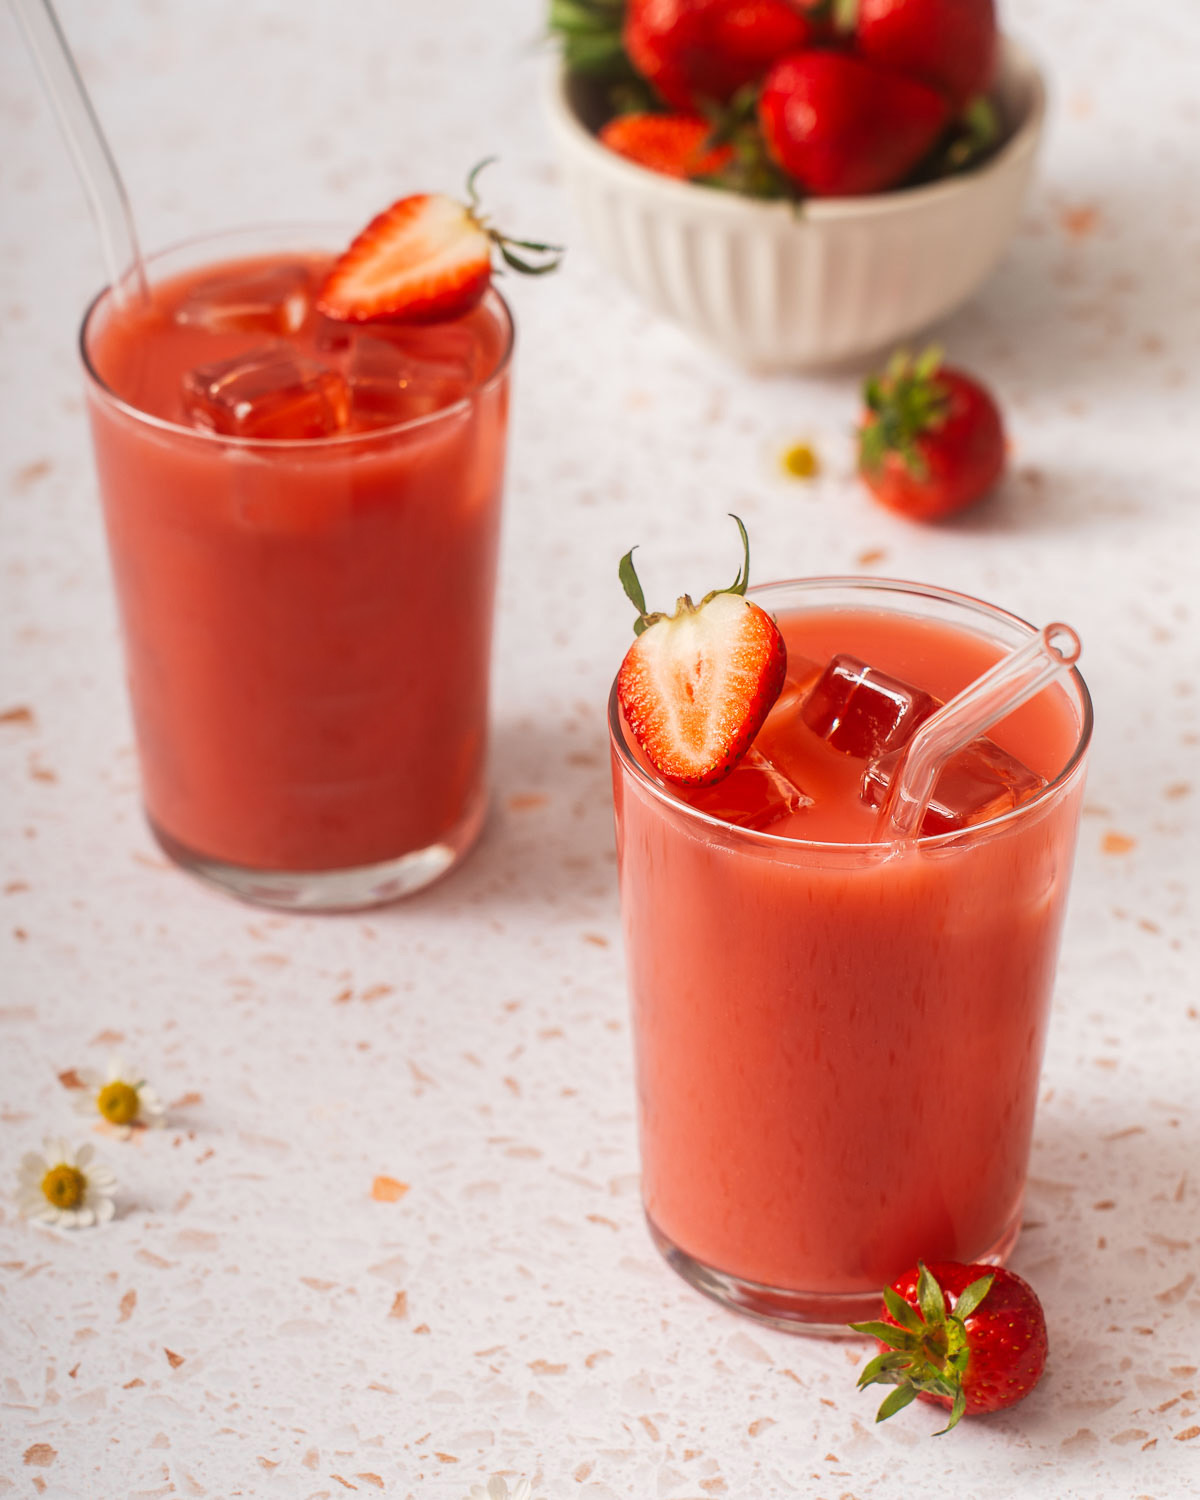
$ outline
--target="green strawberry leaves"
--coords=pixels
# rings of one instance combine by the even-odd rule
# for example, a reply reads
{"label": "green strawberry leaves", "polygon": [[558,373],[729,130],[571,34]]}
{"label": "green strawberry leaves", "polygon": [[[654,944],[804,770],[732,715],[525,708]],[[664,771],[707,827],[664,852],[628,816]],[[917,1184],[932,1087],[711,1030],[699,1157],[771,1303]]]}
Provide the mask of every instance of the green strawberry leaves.
{"label": "green strawberry leaves", "polygon": [[918,445],[921,436],[940,427],[947,417],[949,404],[946,388],[938,378],[943,356],[940,347],[930,346],[914,359],[905,350],[894,353],[882,375],[872,375],[864,382],[863,397],[870,416],[861,429],[859,441],[859,466],[864,472],[877,473],[890,453],[898,453],[914,478],[927,478],[928,467]]}
{"label": "green strawberry leaves", "polygon": [[899,1326],[878,1319],[850,1325],[855,1331],[876,1339],[886,1348],[867,1363],[858,1379],[859,1390],[875,1382],[896,1386],[879,1407],[875,1421],[882,1422],[909,1404],[922,1391],[951,1400],[950,1418],[938,1435],[950,1431],[964,1415],[966,1400],[964,1382],[971,1355],[966,1322],[982,1305],[995,1280],[993,1273],[983,1275],[964,1288],[948,1311],[942,1287],[926,1266],[919,1262],[916,1308],[890,1287],[883,1292],[886,1310]]}
{"label": "green strawberry leaves", "polygon": [[952,135],[941,151],[936,175],[946,175],[961,171],[978,163],[995,147],[1001,137],[1001,121],[996,107],[986,95],[980,95],[968,102],[955,124]]}
{"label": "green strawberry leaves", "polygon": [[[640,636],[647,628],[668,616],[663,612],[648,613],[643,590],[632,559],[635,546],[620,559],[618,574],[624,592],[639,614],[633,625],[635,636]],[[750,556],[748,533],[741,519],[733,513],[729,513],[737,526],[743,545],[743,561],[733,583],[725,589],[712,590],[702,598],[699,605],[694,605],[689,595],[684,595],[677,601],[675,613],[700,609],[718,594],[729,593],[744,596],[748,588]]]}
{"label": "green strawberry leaves", "polygon": [[644,594],[632,560],[634,547],[621,558],[618,571],[623,590],[639,613],[634,625],[635,636],[640,636],[656,618],[661,618],[661,614],[650,618],[647,613]]}
{"label": "green strawberry leaves", "polygon": [[[494,155],[483,159],[473,167],[466,181],[467,206],[471,219],[490,238],[506,265],[522,274],[534,276],[547,274],[557,269],[565,252],[563,246],[513,238],[490,226],[482,212],[482,207],[476,184],[478,176],[497,159]],[[547,258],[537,264],[515,253],[516,249],[528,251]]]}
{"label": "green strawberry leaves", "polygon": [[730,146],[733,156],[719,171],[696,176],[694,181],[762,200],[791,199],[798,202],[803,198],[798,186],[771,160],[757,115],[759,84],[751,83],[738,90],[727,104],[706,106],[704,112],[713,130],[708,143],[711,147]]}
{"label": "green strawberry leaves", "polygon": [[621,29],[625,6],[623,0],[550,0],[548,30],[561,41],[566,64],[572,72],[604,78],[627,78],[633,71],[622,42]]}

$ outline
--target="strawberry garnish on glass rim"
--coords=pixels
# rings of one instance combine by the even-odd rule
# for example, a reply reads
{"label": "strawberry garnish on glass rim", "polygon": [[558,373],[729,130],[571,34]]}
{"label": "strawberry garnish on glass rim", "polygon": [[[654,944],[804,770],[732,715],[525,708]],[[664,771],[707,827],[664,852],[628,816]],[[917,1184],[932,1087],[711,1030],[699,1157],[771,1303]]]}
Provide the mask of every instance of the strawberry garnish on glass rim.
{"label": "strawberry garnish on glass rim", "polygon": [[630,730],[655,769],[667,780],[689,786],[709,786],[726,776],[749,747],[782,688],[786,670],[786,647],[776,623],[757,605],[744,597],[749,579],[749,541],[743,522],[733,515],[743,542],[744,561],[732,586],[707,593],[696,605],[686,593],[678,599],[674,613],[648,612],[630,551],[622,558],[618,573],[625,592],[639,613],[633,628],[637,638],[626,655],[617,677],[618,698]]}
{"label": "strawberry garnish on glass rim", "polygon": [[859,1389],[876,1382],[896,1386],[879,1407],[875,1421],[883,1421],[918,1397],[949,1409],[951,1414],[942,1434],[955,1426],[961,1417],[1003,1410],[1025,1398],[1043,1374],[1048,1348],[1045,1320],[1039,1300],[1027,1282],[1006,1268],[945,1262],[928,1265],[920,1262],[883,1291],[883,1319],[850,1325],[855,1331],[875,1337],[883,1350],[860,1372]]}
{"label": "strawberry garnish on glass rim", "polygon": [[[464,316],[480,301],[496,273],[492,254],[497,251],[504,264],[525,275],[541,275],[557,268],[563,252],[559,246],[511,238],[490,225],[481,210],[475,184],[480,173],[495,158],[487,158],[474,168],[466,181],[467,204],[441,194],[417,194],[400,199],[370,222],[332,266],[318,294],[317,309],[327,317],[344,322],[431,323]],[[527,251],[547,259],[533,262],[516,252]]]}

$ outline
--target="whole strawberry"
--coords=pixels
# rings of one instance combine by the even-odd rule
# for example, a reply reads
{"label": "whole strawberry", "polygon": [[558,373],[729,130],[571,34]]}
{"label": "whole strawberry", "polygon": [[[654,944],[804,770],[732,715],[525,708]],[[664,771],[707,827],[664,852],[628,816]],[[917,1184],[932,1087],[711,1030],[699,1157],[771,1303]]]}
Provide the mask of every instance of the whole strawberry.
{"label": "whole strawberry", "polygon": [[869,377],[864,386],[865,411],[859,425],[859,474],[883,505],[914,520],[932,520],[957,512],[981,498],[1000,478],[1005,468],[1006,442],[999,407],[985,387],[967,373],[942,364],[940,350],[930,348],[915,360],[902,352],[893,357],[883,374]]}
{"label": "whole strawberry", "polygon": [[639,613],[634,626],[636,640],[628,650],[617,677],[617,695],[630,730],[649,760],[662,777],[685,786],[709,786],[723,779],[749,747],[784,685],[787,657],[785,642],[774,620],[756,604],[744,597],[749,578],[749,543],[743,522],[734,516],[744,547],[744,563],[731,587],[709,592],[695,605],[687,594],[680,597],[672,614],[648,613],[630,551],[620,560],[619,575],[625,592]]}
{"label": "whole strawberry", "polygon": [[865,59],[919,80],[943,93],[955,113],[990,85],[995,69],[998,39],[994,0],[858,0],[854,39],[857,52]]}
{"label": "whole strawberry", "polygon": [[784,0],[629,0],[622,33],[625,49],[636,70],[673,109],[691,113],[704,105],[727,102],[740,87],[761,78],[774,60],[789,51],[807,45],[817,32],[816,23]]}
{"label": "whole strawberry", "polygon": [[813,195],[852,196],[879,192],[899,184],[931,150],[948,122],[949,112],[942,96],[922,83],[850,55],[820,50],[796,52],[779,60],[764,78],[758,104],[758,117],[770,155],[790,178]]}
{"label": "whole strawberry", "polygon": [[856,1331],[876,1338],[882,1350],[859,1374],[859,1389],[876,1382],[897,1387],[881,1404],[875,1420],[885,1420],[917,1397],[949,1409],[952,1415],[942,1433],[954,1427],[962,1416],[994,1412],[1014,1405],[1028,1395],[1043,1374],[1048,1348],[1044,1311],[1033,1289],[1018,1275],[1002,1267],[944,1262],[917,1265],[884,1290],[882,1320],[851,1325]]}

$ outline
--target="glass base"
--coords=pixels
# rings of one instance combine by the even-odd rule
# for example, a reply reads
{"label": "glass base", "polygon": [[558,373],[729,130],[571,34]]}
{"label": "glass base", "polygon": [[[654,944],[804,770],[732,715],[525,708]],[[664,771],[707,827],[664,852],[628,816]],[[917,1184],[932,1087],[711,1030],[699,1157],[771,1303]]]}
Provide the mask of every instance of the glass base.
{"label": "glass base", "polygon": [[[727,1308],[768,1325],[792,1333],[826,1337],[860,1337],[846,1325],[879,1317],[883,1286],[874,1291],[848,1293],[812,1292],[776,1288],[744,1279],[704,1264],[674,1244],[646,1215],[646,1220],[652,1239],[668,1264],[690,1285]],[[973,1257],[973,1263],[1003,1265],[1014,1248],[1020,1231],[1021,1210],[1020,1205],[999,1240],[985,1253]]]}
{"label": "glass base", "polygon": [[250,904],[295,912],[334,913],[368,909],[411,895],[441,878],[462,860],[477,838],[485,821],[487,798],[482,792],[458,825],[442,841],[387,861],[353,868],[315,871],[265,871],[232,864],[193,851],[160,828],[147,813],[147,822],[158,844],[173,862],[205,882]]}

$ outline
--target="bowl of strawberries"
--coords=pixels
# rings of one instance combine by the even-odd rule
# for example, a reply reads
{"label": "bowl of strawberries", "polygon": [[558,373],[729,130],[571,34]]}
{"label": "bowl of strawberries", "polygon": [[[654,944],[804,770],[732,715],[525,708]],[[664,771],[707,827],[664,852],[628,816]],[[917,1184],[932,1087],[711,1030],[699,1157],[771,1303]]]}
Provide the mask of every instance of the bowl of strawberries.
{"label": "bowl of strawberries", "polygon": [[601,261],[646,302],[743,366],[762,371],[811,368],[855,359],[908,338],[966,301],[993,270],[1013,234],[1029,184],[1045,113],[1040,72],[1021,48],[998,32],[993,0],[551,0],[550,25],[563,41],[563,60],[550,85],[549,115],[581,234]]}

